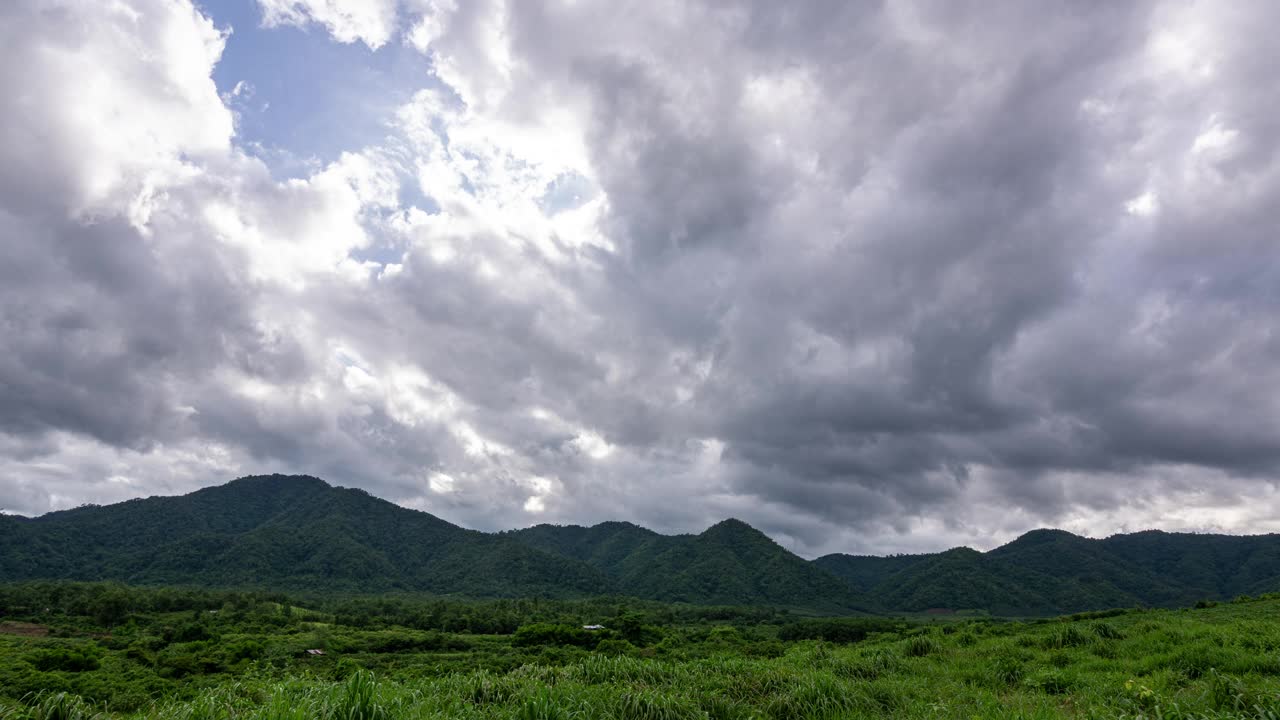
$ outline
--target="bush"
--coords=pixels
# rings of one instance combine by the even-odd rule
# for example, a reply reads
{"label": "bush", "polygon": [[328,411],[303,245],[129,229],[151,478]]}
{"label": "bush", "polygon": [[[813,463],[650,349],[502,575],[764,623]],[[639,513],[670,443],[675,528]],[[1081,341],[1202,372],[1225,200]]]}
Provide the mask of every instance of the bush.
{"label": "bush", "polygon": [[1062,649],[1082,646],[1093,642],[1096,637],[1074,625],[1069,625],[1052,633],[1041,641],[1041,646],[1046,649]]}
{"label": "bush", "polygon": [[567,708],[561,707],[557,701],[548,690],[542,689],[535,695],[527,699],[519,707],[515,716],[516,720],[571,720],[573,714]]}
{"label": "bush", "polygon": [[100,667],[99,654],[92,646],[75,649],[60,647],[36,651],[27,655],[26,660],[38,670],[47,671],[81,672],[95,670]]}
{"label": "bush", "polygon": [[911,657],[922,657],[933,653],[938,650],[938,645],[932,638],[918,635],[910,638],[904,643],[904,655]]}
{"label": "bush", "polygon": [[1124,634],[1112,625],[1108,623],[1095,623],[1092,627],[1093,633],[1100,638],[1106,640],[1119,640],[1124,638]]}
{"label": "bush", "polygon": [[1067,693],[1074,687],[1075,681],[1073,677],[1060,669],[1042,669],[1024,679],[1024,684],[1028,687],[1037,689],[1044,693],[1054,695]]}
{"label": "bush", "polygon": [[393,653],[409,651],[450,650],[466,649],[469,645],[463,640],[434,631],[412,633],[400,631],[372,631],[363,634],[351,644],[355,647],[369,653]]}
{"label": "bush", "polygon": [[995,686],[1012,686],[1017,684],[1025,677],[1025,664],[1016,657],[1006,655],[995,658],[991,667],[991,676]]}
{"label": "bush", "polygon": [[878,632],[892,632],[901,630],[906,626],[902,621],[881,619],[856,619],[803,620],[786,625],[779,629],[778,638],[783,641],[814,640],[822,640],[835,643],[846,644],[858,643],[866,639],[870,634]]}
{"label": "bush", "polygon": [[30,706],[25,716],[15,716],[25,718],[25,720],[96,720],[103,717],[78,696],[63,692],[43,693],[27,700]]}
{"label": "bush", "polygon": [[349,678],[337,699],[334,709],[334,716],[341,720],[390,720],[390,711],[378,701],[378,686],[372,674],[367,671],[359,671]]}
{"label": "bush", "polygon": [[598,643],[595,648],[595,652],[606,655],[633,655],[638,649],[625,639],[606,638]]}
{"label": "bush", "polygon": [[769,715],[777,720],[803,720],[847,714],[859,705],[859,700],[866,700],[851,693],[848,685],[836,681],[828,675],[816,674],[789,688],[787,692],[776,695],[768,706]]}
{"label": "bush", "polygon": [[702,715],[702,711],[681,698],[658,692],[628,691],[619,695],[613,715],[620,720],[680,720],[696,718]]}
{"label": "bush", "polygon": [[607,635],[600,631],[590,631],[569,625],[545,623],[538,623],[521,626],[512,637],[512,644],[518,647],[559,646],[569,646],[592,649]]}

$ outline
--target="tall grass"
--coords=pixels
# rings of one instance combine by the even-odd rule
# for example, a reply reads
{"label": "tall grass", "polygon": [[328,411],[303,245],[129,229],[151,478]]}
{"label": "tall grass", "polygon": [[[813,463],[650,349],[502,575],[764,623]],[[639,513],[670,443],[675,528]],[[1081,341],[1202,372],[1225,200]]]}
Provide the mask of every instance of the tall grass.
{"label": "tall grass", "polygon": [[586,655],[566,664],[527,664],[506,673],[479,671],[424,678],[389,678],[362,669],[337,682],[316,677],[281,678],[264,673],[206,688],[187,700],[158,701],[151,709],[129,716],[112,715],[64,692],[29,696],[16,706],[0,707],[0,720],[174,720],[391,720],[429,718],[480,720],[798,720],[830,718],[1086,718],[1234,720],[1280,719],[1280,603],[1225,604],[1189,613],[1161,612],[1026,625],[880,636],[850,647],[810,641],[795,642],[780,658],[747,657],[728,651],[695,660]]}
{"label": "tall grass", "polygon": [[18,720],[98,720],[104,716],[96,711],[80,697],[64,692],[56,693],[39,693],[25,698],[27,708],[12,708],[0,711],[0,718]]}

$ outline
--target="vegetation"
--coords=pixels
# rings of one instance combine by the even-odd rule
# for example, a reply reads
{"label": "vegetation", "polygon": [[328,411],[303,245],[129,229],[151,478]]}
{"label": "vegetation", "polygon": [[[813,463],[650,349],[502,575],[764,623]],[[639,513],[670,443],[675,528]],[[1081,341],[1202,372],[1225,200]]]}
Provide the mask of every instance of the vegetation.
{"label": "vegetation", "polygon": [[282,595],[169,588],[137,588],[101,583],[42,582],[0,586],[0,718],[521,718],[1117,718],[1280,718],[1280,597],[1247,598],[1183,610],[1116,610],[1013,623],[987,619],[805,618],[760,608],[700,607],[618,599],[455,601],[408,596],[303,598]]}
{"label": "vegetation", "polygon": [[503,534],[540,550],[583,561],[609,576],[617,593],[674,602],[730,604],[776,604],[830,611],[870,610],[873,604],[828,573],[789,552],[762,533],[739,520],[725,520],[699,535],[664,536],[626,523],[604,523],[590,528],[544,525]]}
{"label": "vegetation", "polygon": [[1176,607],[1280,590],[1280,535],[1243,537],[1145,532],[1092,540],[1061,531],[1037,530],[984,554],[964,547],[936,554],[886,557],[830,555],[811,562],[798,557],[742,521],[726,520],[697,535],[664,536],[628,523],[611,522],[589,527],[544,525],[494,535],[463,529],[426,513],[403,508],[356,490],[337,488],[305,475],[247,477],[180,497],[159,497],[53,513],[34,519],[0,515],[0,582],[39,579],[113,580],[135,584],[176,584],[317,593],[413,592],[472,598],[582,598],[606,594],[678,603],[783,607],[830,615],[973,611],[1002,616],[1046,616],[1109,607]]}
{"label": "vegetation", "polygon": [[1050,615],[1102,608],[1135,606],[1180,607],[1202,600],[1219,600],[1280,590],[1280,535],[1240,536],[1182,534],[1148,531],[1094,540],[1055,530],[1036,530],[985,554],[963,547],[940,553],[882,558],[830,554],[813,562],[888,609],[910,612],[932,609],[980,609],[998,615]]}
{"label": "vegetation", "polygon": [[313,477],[263,476],[244,478],[183,496],[140,499],[103,507],[88,506],[31,519],[0,516],[0,580],[59,578],[154,584],[195,584],[214,587],[261,587],[331,591],[352,590],[370,591],[411,590],[488,597],[588,595],[608,586],[607,578],[590,566],[533,549],[505,538],[460,528],[425,513],[405,509],[357,490],[332,487]]}
{"label": "vegetation", "polygon": [[602,540],[606,548],[570,549],[572,543],[540,541],[556,531],[486,534],[457,527],[426,513],[405,509],[357,490],[332,487],[313,477],[263,476],[245,478],[183,496],[141,499],[103,507],[84,507],[31,519],[0,516],[0,582],[45,578],[319,591],[415,591],[467,597],[583,597],[607,593],[689,603],[786,605],[830,612],[851,612],[867,606],[844,583],[739,521],[726,521],[697,536],[666,537],[623,524],[642,539],[632,545],[626,531]]}

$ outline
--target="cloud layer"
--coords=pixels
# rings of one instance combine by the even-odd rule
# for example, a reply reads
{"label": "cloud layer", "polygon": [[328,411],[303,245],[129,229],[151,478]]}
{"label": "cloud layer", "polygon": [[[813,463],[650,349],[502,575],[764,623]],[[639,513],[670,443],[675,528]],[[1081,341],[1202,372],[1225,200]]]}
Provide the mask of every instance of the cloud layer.
{"label": "cloud layer", "polygon": [[196,488],[252,472],[305,471],[479,528],[625,518],[664,530],[696,530],[730,514],[749,520],[803,554],[989,547],[1033,526],[1054,525],[1097,535],[1146,527],[1244,532],[1276,531],[1280,429],[1280,96],[1270,81],[1280,60],[1266,32],[1280,17],[1271,3],[1076,3],[1049,11],[1017,2],[779,3],[431,2],[259,1],[264,27],[298,26],[374,50],[404,43],[431,60],[421,91],[385,118],[387,137],[295,178],[277,178],[236,136],[237,98],[212,82],[229,30],[186,2],[18,2],[0,13],[0,197],[0,507],[24,513]]}

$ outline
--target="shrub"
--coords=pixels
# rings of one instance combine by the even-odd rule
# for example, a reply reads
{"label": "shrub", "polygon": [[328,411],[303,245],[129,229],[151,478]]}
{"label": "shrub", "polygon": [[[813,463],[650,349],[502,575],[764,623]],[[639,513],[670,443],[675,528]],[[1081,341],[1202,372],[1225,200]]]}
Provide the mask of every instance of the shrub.
{"label": "shrub", "polygon": [[569,625],[545,623],[536,623],[522,626],[512,635],[512,644],[518,647],[557,646],[572,646],[591,649],[604,637],[603,633],[590,631]]}
{"label": "shrub", "polygon": [[851,662],[845,663],[839,670],[839,674],[848,677],[871,680],[898,669],[902,663],[901,658],[886,649],[880,649],[862,656]]}
{"label": "shrub", "polygon": [[708,720],[746,720],[755,717],[749,708],[740,703],[717,694],[713,694],[704,697],[701,708]]}
{"label": "shrub", "polygon": [[784,641],[793,641],[811,639],[843,644],[849,644],[864,641],[871,633],[899,631],[906,626],[902,621],[870,618],[847,619],[807,620],[790,623],[779,629],[778,638]]}
{"label": "shrub", "polygon": [[79,696],[63,692],[36,695],[28,700],[29,708],[25,716],[15,716],[21,717],[25,720],[95,720],[104,717],[98,713]]}
{"label": "shrub", "polygon": [[1037,689],[1044,693],[1054,695],[1067,693],[1075,686],[1074,678],[1062,670],[1056,669],[1042,669],[1025,678],[1023,682],[1028,687]]}
{"label": "shrub", "polygon": [[74,649],[63,647],[57,647],[48,649],[35,651],[26,657],[27,661],[39,671],[53,671],[78,672],[89,671],[98,669],[100,665],[97,652],[91,647]]}
{"label": "shrub", "polygon": [[517,686],[508,678],[495,676],[484,670],[462,677],[460,690],[463,700],[478,706],[499,705],[509,703],[517,695]]}
{"label": "shrub", "polygon": [[699,718],[703,712],[677,696],[655,692],[639,691],[631,691],[620,694],[613,715],[619,720],[682,720],[686,718]]}
{"label": "shrub", "polygon": [[1010,686],[1015,685],[1023,679],[1025,674],[1025,664],[1016,658],[1006,655],[995,658],[991,667],[991,674],[995,684]]}
{"label": "shrub", "polygon": [[904,645],[904,654],[910,657],[922,657],[933,653],[938,650],[938,645],[932,638],[925,636],[918,635],[907,639]]}
{"label": "shrub", "polygon": [[1124,634],[1112,625],[1108,623],[1099,622],[1092,625],[1092,629],[1095,635],[1105,640],[1119,640],[1124,638]]}
{"label": "shrub", "polygon": [[519,707],[515,716],[517,720],[569,720],[573,716],[567,709],[560,706],[547,689],[542,689],[535,695],[525,700]]}
{"label": "shrub", "polygon": [[1062,649],[1087,645],[1093,641],[1094,637],[1074,625],[1069,625],[1050,634],[1042,640],[1041,646],[1046,649]]}
{"label": "shrub", "polygon": [[851,712],[858,704],[858,697],[849,692],[847,685],[838,682],[829,676],[820,673],[792,686],[786,692],[777,694],[768,705],[768,714],[777,720],[804,720],[834,716]]}
{"label": "shrub", "polygon": [[372,672],[360,671],[351,676],[344,685],[333,707],[333,717],[337,720],[389,720],[390,714],[387,708],[378,701],[378,686]]}

